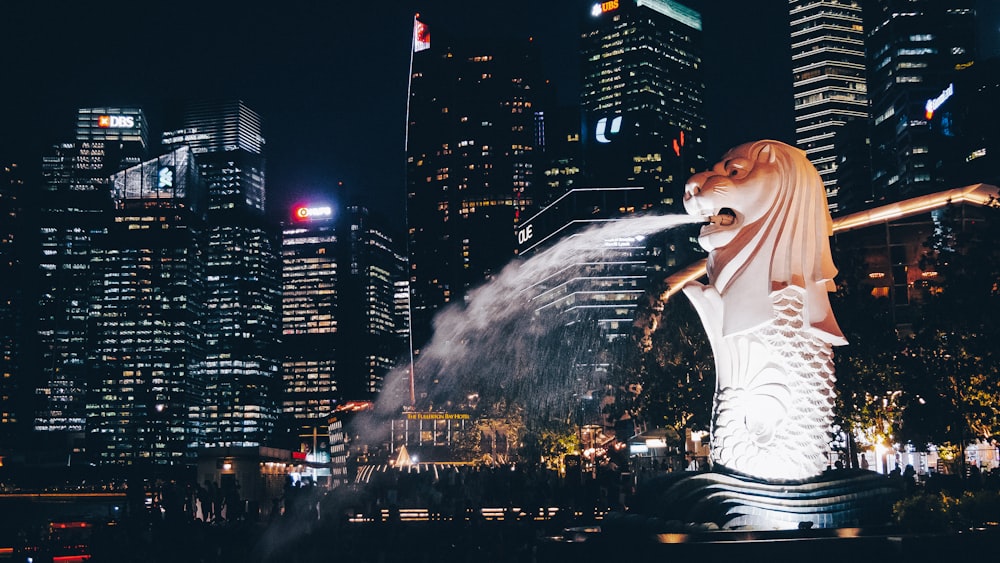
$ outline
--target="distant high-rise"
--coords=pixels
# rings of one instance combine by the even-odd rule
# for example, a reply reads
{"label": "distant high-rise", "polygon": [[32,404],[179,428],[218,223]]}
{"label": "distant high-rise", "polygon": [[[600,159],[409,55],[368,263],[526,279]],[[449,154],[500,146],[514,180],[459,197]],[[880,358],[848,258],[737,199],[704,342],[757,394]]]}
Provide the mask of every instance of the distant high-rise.
{"label": "distant high-rise", "polygon": [[280,327],[280,279],[279,238],[275,228],[265,220],[264,145],[259,116],[241,101],[228,100],[192,103],[184,109],[180,127],[162,135],[166,147],[189,146],[194,154],[200,174],[208,191],[208,208],[205,253],[205,293],[204,330],[206,393],[206,410],[203,414],[206,446],[257,446],[264,443],[272,431],[277,418],[276,393],[280,378],[280,365],[276,348]]}
{"label": "distant high-rise", "polygon": [[340,379],[343,397],[350,400],[373,400],[382,388],[384,378],[388,371],[397,365],[403,349],[396,333],[395,300],[395,282],[405,276],[405,259],[387,222],[363,206],[347,206],[340,224],[341,240],[339,258],[344,267],[340,277],[342,305],[340,309],[340,319],[344,329],[341,333],[341,358],[339,363],[344,374]]}
{"label": "distant high-rise", "polygon": [[404,349],[397,333],[398,318],[395,309],[395,286],[405,276],[405,260],[385,226],[365,208],[360,206],[334,207],[328,204],[312,203],[294,207],[283,232],[283,278],[282,337],[284,390],[281,408],[284,414],[299,419],[324,419],[340,404],[353,400],[371,400],[380,389],[385,374],[396,365]]}
{"label": "distant high-rise", "polygon": [[645,193],[637,204],[640,209],[653,207],[666,208],[680,204],[684,184],[690,175],[706,168],[705,146],[706,120],[704,106],[705,89],[702,65],[702,23],[700,13],[673,0],[615,0],[594,4],[582,38],[583,59],[581,99],[583,114],[584,186],[643,186]]}
{"label": "distant high-rise", "polygon": [[204,400],[201,313],[204,281],[202,240],[206,195],[189,148],[181,147],[171,152],[111,176],[115,210],[108,218],[108,236],[96,241],[92,250],[87,417],[87,449],[89,457],[103,464],[133,465],[143,463],[185,465],[194,461],[195,447],[203,441],[199,418]]}
{"label": "distant high-rise", "polygon": [[975,0],[867,0],[864,5],[868,75],[868,94],[871,102],[872,134],[872,189],[876,201],[892,201],[949,187],[942,164],[946,157],[942,149],[948,145],[949,131],[932,126],[933,115],[938,106],[946,102],[953,92],[954,74],[973,65],[976,47]]}
{"label": "distant high-rise", "polygon": [[162,140],[166,147],[189,145],[197,158],[199,168],[209,187],[209,209],[214,211],[226,209],[263,212],[265,208],[265,174],[264,141],[259,115],[239,100],[190,102],[184,109],[182,129],[164,132]]}
{"label": "distant high-rise", "polygon": [[30,370],[38,375],[36,390],[37,399],[33,425],[35,430],[47,433],[80,433],[84,431],[87,364],[87,342],[91,260],[95,242],[106,236],[112,201],[109,179],[114,173],[140,162],[145,158],[147,150],[147,123],[141,108],[98,107],[81,109],[77,112],[75,141],[55,145],[42,161],[43,181],[39,203],[38,229],[41,254],[38,258],[38,276],[32,288],[36,293],[35,357],[31,358]]}
{"label": "distant high-rise", "polygon": [[283,230],[282,243],[282,377],[281,412],[287,417],[298,419],[318,419],[330,415],[340,397],[337,380],[337,343],[340,270],[336,253],[337,238],[332,205],[311,203],[294,207]]}
{"label": "distant high-rise", "polygon": [[861,9],[858,0],[789,0],[791,35],[796,144],[807,156],[819,172],[827,192],[827,199],[831,212],[841,211],[842,203],[838,178],[838,164],[835,139],[838,129],[849,121],[868,118],[864,39]]}
{"label": "distant high-rise", "polygon": [[[596,326],[595,339],[615,340],[630,335],[637,304],[648,284],[647,241],[645,236],[627,236],[595,243],[601,254],[595,257],[593,248],[584,249],[579,258],[568,256],[563,266],[564,270],[544,280],[539,280],[530,290],[537,295],[538,311],[564,315],[566,324],[589,322]],[[521,229],[519,256],[527,258],[543,253],[559,242],[573,237],[590,227],[595,227],[634,212],[638,201],[642,201],[642,186],[604,188],[578,188],[569,191],[525,220]]]}
{"label": "distant high-rise", "polygon": [[29,383],[26,371],[22,368],[25,339],[25,286],[22,279],[25,267],[24,202],[26,184],[17,164],[3,163],[0,167],[0,281],[0,366],[0,456],[5,449],[18,444],[26,435],[26,426],[32,419]]}
{"label": "distant high-rise", "polygon": [[579,106],[570,107],[552,107],[536,112],[537,150],[541,168],[536,177],[535,201],[536,207],[543,207],[574,188],[579,187],[584,178],[583,173],[583,159],[581,137],[581,115]]}
{"label": "distant high-rise", "polygon": [[540,82],[537,56],[530,41],[511,38],[497,43],[448,36],[448,30],[418,23],[415,30],[407,129],[407,207],[409,235],[408,245],[413,341],[417,348],[430,337],[432,316],[449,303],[461,303],[467,291],[499,272],[515,255],[515,226],[533,199],[536,88]]}

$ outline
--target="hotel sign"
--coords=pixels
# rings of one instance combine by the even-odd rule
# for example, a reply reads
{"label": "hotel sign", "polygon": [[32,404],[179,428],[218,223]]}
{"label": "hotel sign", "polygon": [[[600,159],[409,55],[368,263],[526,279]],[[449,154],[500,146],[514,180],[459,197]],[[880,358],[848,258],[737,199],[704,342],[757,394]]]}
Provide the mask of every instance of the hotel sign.
{"label": "hotel sign", "polygon": [[406,412],[404,414],[406,420],[470,420],[470,414],[466,413],[425,412]]}

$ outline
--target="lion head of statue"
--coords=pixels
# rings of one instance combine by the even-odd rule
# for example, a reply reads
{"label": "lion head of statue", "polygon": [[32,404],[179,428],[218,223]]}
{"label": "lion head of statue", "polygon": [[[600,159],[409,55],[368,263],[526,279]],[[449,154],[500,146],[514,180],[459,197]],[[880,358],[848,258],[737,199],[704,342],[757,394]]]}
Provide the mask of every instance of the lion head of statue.
{"label": "lion head of statue", "polygon": [[[692,176],[685,187],[684,206],[688,214],[704,217],[706,221],[699,234],[699,244],[710,252],[707,267],[709,281],[725,300],[754,300],[788,286],[797,286],[822,302],[814,302],[810,315],[811,325],[836,340],[843,339],[829,309],[828,291],[834,290],[833,279],[837,272],[832,260],[829,242],[832,226],[824,187],[818,173],[802,151],[778,141],[764,140],[740,145],[728,151],[712,169]],[[745,328],[753,325],[761,319],[749,319],[732,325]]]}

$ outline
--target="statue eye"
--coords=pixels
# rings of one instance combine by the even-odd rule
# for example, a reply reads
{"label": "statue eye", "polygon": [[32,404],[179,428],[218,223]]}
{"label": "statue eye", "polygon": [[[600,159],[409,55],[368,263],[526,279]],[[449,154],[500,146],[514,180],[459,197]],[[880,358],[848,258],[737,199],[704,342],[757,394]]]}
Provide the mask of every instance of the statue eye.
{"label": "statue eye", "polygon": [[726,162],[725,169],[728,176],[735,179],[742,179],[749,175],[750,167],[747,159],[737,158]]}

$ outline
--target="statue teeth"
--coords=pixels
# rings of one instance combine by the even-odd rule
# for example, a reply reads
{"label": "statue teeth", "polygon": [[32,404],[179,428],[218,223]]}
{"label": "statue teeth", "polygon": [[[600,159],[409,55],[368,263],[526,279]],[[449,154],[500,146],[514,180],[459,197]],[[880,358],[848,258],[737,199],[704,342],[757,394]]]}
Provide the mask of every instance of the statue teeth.
{"label": "statue teeth", "polygon": [[727,226],[732,225],[735,221],[735,217],[731,215],[725,214],[719,214],[707,217],[709,223],[717,224],[721,226]]}

